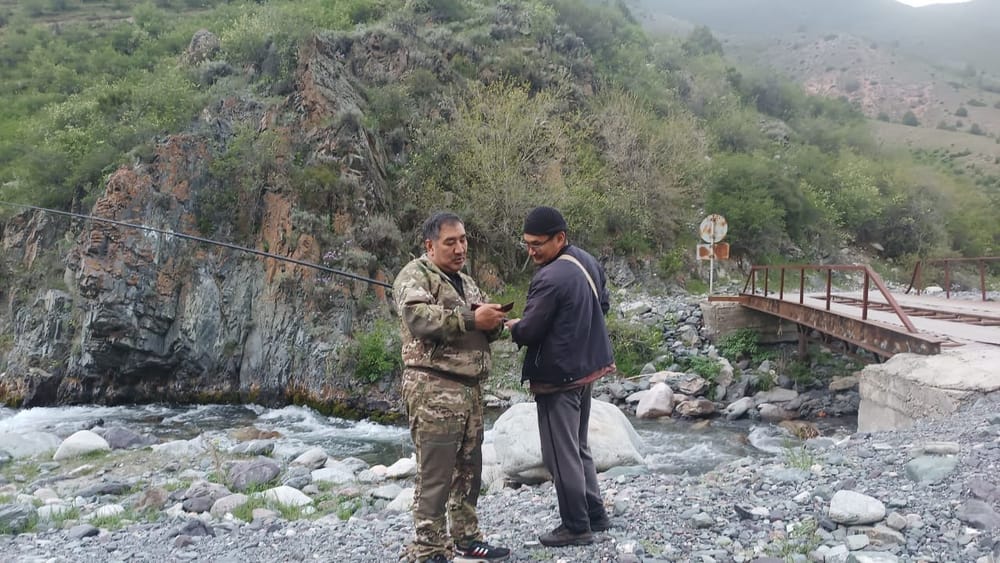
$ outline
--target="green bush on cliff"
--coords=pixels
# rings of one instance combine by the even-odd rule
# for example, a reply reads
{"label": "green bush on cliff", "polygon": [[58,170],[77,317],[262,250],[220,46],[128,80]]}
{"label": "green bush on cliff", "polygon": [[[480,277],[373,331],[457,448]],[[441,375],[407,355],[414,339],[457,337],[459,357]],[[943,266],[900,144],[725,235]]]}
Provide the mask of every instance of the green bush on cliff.
{"label": "green bush on cliff", "polygon": [[384,319],[378,319],[369,331],[356,335],[349,355],[355,363],[355,375],[357,379],[366,383],[373,383],[385,377],[398,373],[402,366],[401,349],[398,327],[393,323]]}

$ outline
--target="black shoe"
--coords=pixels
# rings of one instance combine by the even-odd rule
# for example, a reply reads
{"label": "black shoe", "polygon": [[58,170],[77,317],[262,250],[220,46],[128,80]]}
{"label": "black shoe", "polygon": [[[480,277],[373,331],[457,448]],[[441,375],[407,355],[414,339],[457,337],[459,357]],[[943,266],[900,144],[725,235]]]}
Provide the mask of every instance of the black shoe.
{"label": "black shoe", "polygon": [[446,555],[438,553],[440,554],[436,554],[430,558],[424,560],[424,563],[450,563]]}
{"label": "black shoe", "polygon": [[539,536],[539,541],[543,546],[552,547],[560,547],[574,545],[588,545],[593,543],[594,539],[592,532],[588,531],[578,532],[574,532],[570,530],[563,525],[560,525],[552,531]]}
{"label": "black shoe", "polygon": [[590,527],[592,532],[603,532],[613,527],[611,519],[605,514],[603,517],[590,521]]}
{"label": "black shoe", "polygon": [[511,551],[507,548],[493,546],[485,542],[476,540],[464,547],[456,544],[454,563],[485,563],[507,559]]}

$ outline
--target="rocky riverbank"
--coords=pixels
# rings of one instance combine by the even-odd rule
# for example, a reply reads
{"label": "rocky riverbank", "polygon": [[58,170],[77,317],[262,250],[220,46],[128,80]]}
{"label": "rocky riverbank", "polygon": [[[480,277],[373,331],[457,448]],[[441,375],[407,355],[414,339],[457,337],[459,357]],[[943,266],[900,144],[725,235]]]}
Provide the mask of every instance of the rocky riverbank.
{"label": "rocky riverbank", "polygon": [[[590,547],[556,549],[540,547],[536,535],[558,524],[552,485],[493,486],[480,500],[481,523],[490,540],[513,547],[515,561],[749,561],[769,557],[795,561],[995,561],[1000,523],[996,470],[1000,459],[1000,420],[995,402],[985,399],[965,410],[940,421],[925,421],[909,429],[888,433],[856,434],[841,440],[819,437],[770,457],[743,458],[700,476],[648,473],[636,468],[616,468],[601,474],[602,490],[616,526]],[[274,443],[269,437],[244,435],[232,443],[200,443],[198,439],[106,451],[75,457],[64,440],[53,461],[6,460],[0,490],[0,526],[22,530],[0,536],[3,560],[19,562],[146,561],[329,561],[380,562],[397,560],[412,531],[405,503],[412,469],[406,458],[389,468],[348,459],[332,460],[321,451],[305,451],[289,461],[267,455]],[[120,431],[103,432],[109,448],[142,438]]]}

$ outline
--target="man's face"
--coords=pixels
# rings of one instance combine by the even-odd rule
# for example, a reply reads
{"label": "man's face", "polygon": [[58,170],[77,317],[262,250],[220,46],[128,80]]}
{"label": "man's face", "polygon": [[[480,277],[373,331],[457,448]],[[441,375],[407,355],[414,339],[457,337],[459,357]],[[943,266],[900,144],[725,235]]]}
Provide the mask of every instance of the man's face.
{"label": "man's face", "polygon": [[566,237],[565,232],[560,232],[553,235],[539,235],[523,234],[523,244],[532,260],[537,265],[545,264],[554,259],[565,243]]}
{"label": "man's face", "polygon": [[447,273],[456,273],[464,266],[467,256],[467,240],[464,226],[460,221],[442,225],[437,240],[425,240],[425,248],[429,258],[438,268]]}

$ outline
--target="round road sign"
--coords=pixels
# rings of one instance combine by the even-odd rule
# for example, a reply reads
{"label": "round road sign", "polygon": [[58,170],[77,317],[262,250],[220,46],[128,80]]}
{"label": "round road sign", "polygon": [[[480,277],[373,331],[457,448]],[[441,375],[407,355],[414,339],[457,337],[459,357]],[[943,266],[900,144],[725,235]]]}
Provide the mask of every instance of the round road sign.
{"label": "round road sign", "polygon": [[700,225],[700,235],[703,240],[708,243],[716,243],[722,240],[725,236],[727,232],[728,226],[725,218],[718,214],[711,214],[704,219]]}

